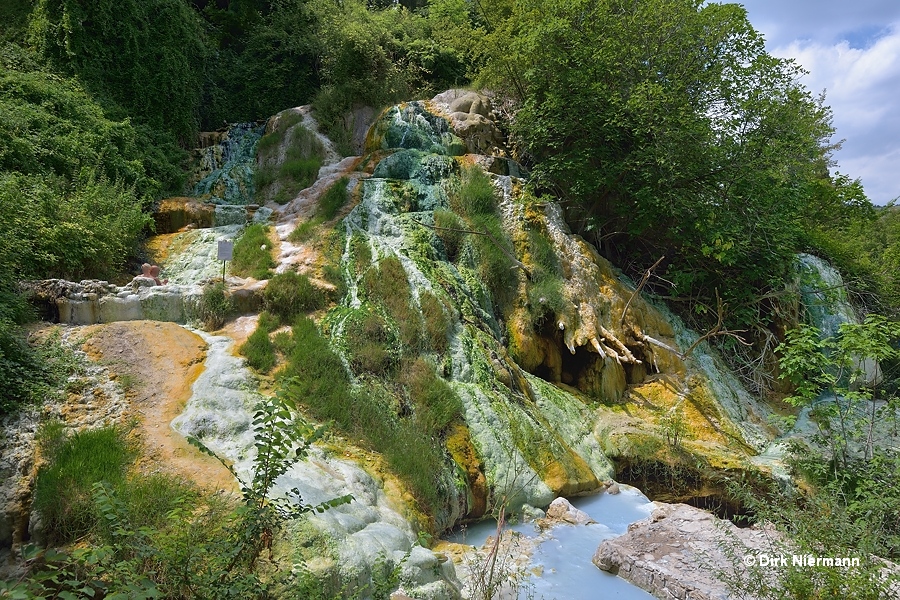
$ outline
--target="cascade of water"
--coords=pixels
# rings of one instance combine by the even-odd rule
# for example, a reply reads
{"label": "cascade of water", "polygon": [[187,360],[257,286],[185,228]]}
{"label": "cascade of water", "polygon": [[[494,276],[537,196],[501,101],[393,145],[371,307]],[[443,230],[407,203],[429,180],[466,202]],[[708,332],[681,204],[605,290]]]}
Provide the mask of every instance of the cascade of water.
{"label": "cascade of water", "polygon": [[256,147],[265,130],[265,126],[252,123],[238,123],[230,126],[224,140],[218,144],[201,150],[200,172],[207,174],[192,187],[192,195],[200,197],[209,195],[209,200],[216,204],[243,205],[250,203],[254,192],[253,179],[253,169],[256,158]]}

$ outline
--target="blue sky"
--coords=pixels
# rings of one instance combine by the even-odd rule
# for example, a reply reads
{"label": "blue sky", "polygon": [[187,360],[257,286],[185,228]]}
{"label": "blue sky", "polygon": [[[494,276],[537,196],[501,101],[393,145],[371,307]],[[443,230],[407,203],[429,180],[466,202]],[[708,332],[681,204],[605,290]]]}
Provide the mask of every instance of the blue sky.
{"label": "blue sky", "polygon": [[768,51],[777,56],[794,58],[810,73],[801,81],[816,95],[824,90],[827,104],[833,108],[833,123],[837,130],[833,141],[846,140],[834,157],[839,164],[833,170],[861,180],[870,199],[877,204],[884,204],[900,195],[900,0],[736,0],[747,9],[749,20],[766,38]]}

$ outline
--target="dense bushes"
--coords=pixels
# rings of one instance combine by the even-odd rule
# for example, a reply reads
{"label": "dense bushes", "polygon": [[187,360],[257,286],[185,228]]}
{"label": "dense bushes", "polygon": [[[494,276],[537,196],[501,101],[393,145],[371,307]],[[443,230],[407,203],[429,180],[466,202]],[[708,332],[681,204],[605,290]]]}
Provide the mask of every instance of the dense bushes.
{"label": "dense bushes", "polygon": [[32,14],[31,37],[39,51],[60,70],[77,75],[96,95],[110,99],[123,108],[125,113],[150,126],[170,132],[184,144],[191,144],[196,138],[206,50],[200,19],[184,0],[103,0],[86,3],[73,0],[39,0]]}

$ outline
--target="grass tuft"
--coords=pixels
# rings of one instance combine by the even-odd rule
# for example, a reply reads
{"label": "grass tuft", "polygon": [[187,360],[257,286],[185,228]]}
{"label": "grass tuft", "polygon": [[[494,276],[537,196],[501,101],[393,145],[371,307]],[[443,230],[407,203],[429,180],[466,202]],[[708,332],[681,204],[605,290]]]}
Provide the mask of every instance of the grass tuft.
{"label": "grass tuft", "polygon": [[326,302],[325,294],[309,280],[307,276],[291,272],[287,272],[273,276],[263,291],[263,304],[266,310],[288,322],[300,313],[317,310],[323,307]]}
{"label": "grass tuft", "polygon": [[57,422],[50,422],[39,431],[38,442],[48,462],[39,469],[35,484],[34,508],[40,515],[48,544],[64,544],[72,542],[89,533],[96,527],[98,518],[92,497],[92,487],[95,482],[106,482],[118,487],[124,482],[126,469],[133,456],[133,452],[124,441],[124,434],[114,427],[107,427],[66,434],[64,424]]}
{"label": "grass tuft", "polygon": [[254,223],[245,228],[242,234],[235,244],[231,266],[231,273],[243,277],[250,276],[256,279],[268,279],[271,275],[271,269],[277,265],[271,255],[273,245],[268,236],[268,226],[258,223]]}

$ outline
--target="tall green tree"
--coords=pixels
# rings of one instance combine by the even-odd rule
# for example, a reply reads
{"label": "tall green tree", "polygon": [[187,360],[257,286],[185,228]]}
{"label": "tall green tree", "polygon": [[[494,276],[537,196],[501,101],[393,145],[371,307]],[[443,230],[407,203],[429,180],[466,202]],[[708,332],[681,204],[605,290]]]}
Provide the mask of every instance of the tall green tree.
{"label": "tall green tree", "polygon": [[713,305],[717,287],[728,306],[731,324],[748,324],[758,319],[761,298],[784,282],[803,227],[803,215],[812,198],[810,186],[817,178],[827,178],[828,139],[832,133],[829,110],[799,84],[800,67],[766,53],[763,38],[748,22],[745,10],[737,4],[708,4],[699,0],[519,0],[484,8],[489,56],[483,76],[520,102],[514,125],[525,158],[533,161],[533,186],[561,197],[577,230],[593,239],[607,256],[638,271],[665,255],[666,295],[689,299],[698,311]]}
{"label": "tall green tree", "polygon": [[43,56],[63,72],[76,75],[98,96],[112,101],[123,108],[126,114],[157,128],[170,132],[184,145],[190,145],[196,138],[206,50],[201,22],[195,11],[183,0],[94,0],[90,2],[75,0],[39,0],[32,13],[30,29],[31,41]]}

